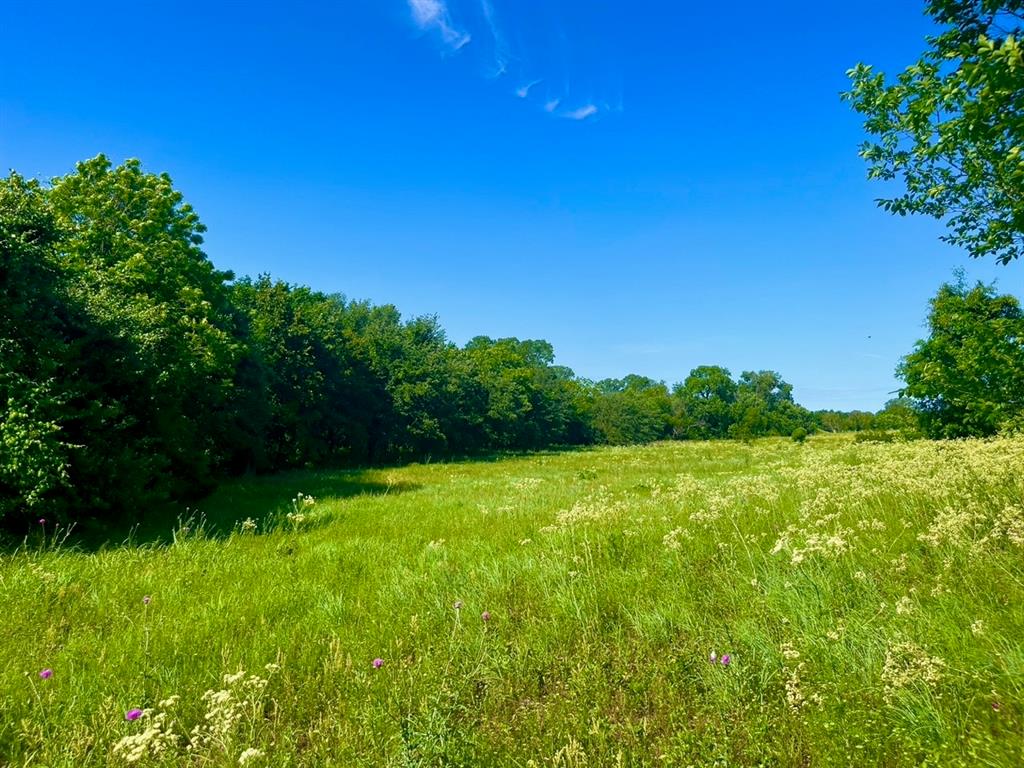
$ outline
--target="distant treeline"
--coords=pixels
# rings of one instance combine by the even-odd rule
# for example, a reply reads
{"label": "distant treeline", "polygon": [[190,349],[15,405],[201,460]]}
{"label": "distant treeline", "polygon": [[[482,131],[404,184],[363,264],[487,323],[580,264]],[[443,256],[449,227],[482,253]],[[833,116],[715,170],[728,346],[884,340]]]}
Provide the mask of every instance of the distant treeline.
{"label": "distant treeline", "polygon": [[115,168],[101,155],[47,185],[12,174],[0,183],[0,516],[12,524],[39,517],[134,516],[156,499],[197,497],[226,475],[301,467],[328,467],[438,458],[488,451],[678,439],[734,438],[873,428],[889,419],[898,427],[906,406],[898,403],[886,414],[810,412],[793,401],[792,387],[773,371],[745,372],[736,380],[722,367],[700,366],[675,388],[638,375],[592,383],[555,364],[552,346],[544,341],[477,337],[461,348],[449,341],[433,316],[404,320],[393,305],[377,306],[262,277],[239,279],[215,268],[201,249],[203,226],[166,175],[145,174],[136,160]]}

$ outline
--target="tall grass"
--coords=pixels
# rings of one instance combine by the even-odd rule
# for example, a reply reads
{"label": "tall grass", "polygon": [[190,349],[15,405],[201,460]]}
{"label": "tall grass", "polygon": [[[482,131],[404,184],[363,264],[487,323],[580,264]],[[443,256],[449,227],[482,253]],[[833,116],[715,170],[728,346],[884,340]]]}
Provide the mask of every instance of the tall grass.
{"label": "tall grass", "polygon": [[642,766],[683,765],[1024,765],[1024,439],[858,446],[843,438],[812,438],[803,446],[787,441],[670,444],[353,473],[295,473],[234,483],[201,504],[201,512],[231,532],[219,536],[185,524],[167,544],[113,546],[93,551],[44,544],[40,535],[0,561],[0,765],[74,766],[121,764],[293,766],[363,765]]}

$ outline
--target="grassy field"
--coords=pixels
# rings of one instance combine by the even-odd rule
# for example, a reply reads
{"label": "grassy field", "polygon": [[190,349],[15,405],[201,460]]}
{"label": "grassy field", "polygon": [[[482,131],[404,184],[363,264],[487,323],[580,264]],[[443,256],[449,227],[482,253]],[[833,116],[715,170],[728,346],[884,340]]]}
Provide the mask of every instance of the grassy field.
{"label": "grassy field", "polygon": [[631,766],[1024,765],[1024,439],[878,445],[821,437],[800,446],[790,441],[682,443],[359,472],[297,473],[235,482],[201,504],[209,525],[182,524],[168,543],[126,544],[87,551],[52,543],[61,536],[45,529],[0,561],[0,765],[80,766],[134,764],[287,766],[374,765]]}

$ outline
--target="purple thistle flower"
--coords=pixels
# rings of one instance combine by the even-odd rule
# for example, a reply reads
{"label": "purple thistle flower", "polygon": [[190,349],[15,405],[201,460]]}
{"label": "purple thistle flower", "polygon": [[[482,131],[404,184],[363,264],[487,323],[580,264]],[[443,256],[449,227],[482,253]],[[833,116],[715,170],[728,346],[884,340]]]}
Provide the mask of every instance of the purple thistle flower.
{"label": "purple thistle flower", "polygon": [[727,653],[722,655],[721,660],[721,666],[728,666],[731,661],[731,655]]}
{"label": "purple thistle flower", "polygon": [[46,523],[47,522],[45,518],[40,518],[38,521],[39,524],[44,526]]}
{"label": "purple thistle flower", "polygon": [[372,663],[373,669],[379,669],[383,666],[384,662],[383,658],[375,658]]}
{"label": "purple thistle flower", "polygon": [[134,721],[140,718],[143,714],[143,710],[138,708],[134,708],[129,710],[125,713],[125,721]]}
{"label": "purple thistle flower", "polygon": [[491,615],[489,611],[484,611],[481,615],[481,617],[484,622],[488,622],[491,618]]}
{"label": "purple thistle flower", "polygon": [[53,675],[53,670],[50,668],[45,668],[39,672],[39,677],[44,680],[50,679]]}
{"label": "purple thistle flower", "polygon": [[151,601],[151,596],[147,595],[142,598],[143,605],[149,605]]}

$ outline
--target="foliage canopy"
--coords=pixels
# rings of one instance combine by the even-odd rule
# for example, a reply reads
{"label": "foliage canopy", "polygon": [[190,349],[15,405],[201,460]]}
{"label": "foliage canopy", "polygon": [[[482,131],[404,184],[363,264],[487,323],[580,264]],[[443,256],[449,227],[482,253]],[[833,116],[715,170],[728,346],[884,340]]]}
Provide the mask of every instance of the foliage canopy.
{"label": "foliage canopy", "polygon": [[869,165],[869,179],[902,181],[903,193],[878,200],[882,208],[898,215],[925,214],[946,221],[948,231],[943,240],[966,249],[973,257],[992,257],[1005,265],[1024,253],[1024,51],[1024,0],[931,0],[926,9],[943,30],[928,40],[930,48],[892,82],[869,65],[859,64],[848,72],[853,86],[844,96],[865,119],[864,127],[871,138],[862,145],[861,154]]}

